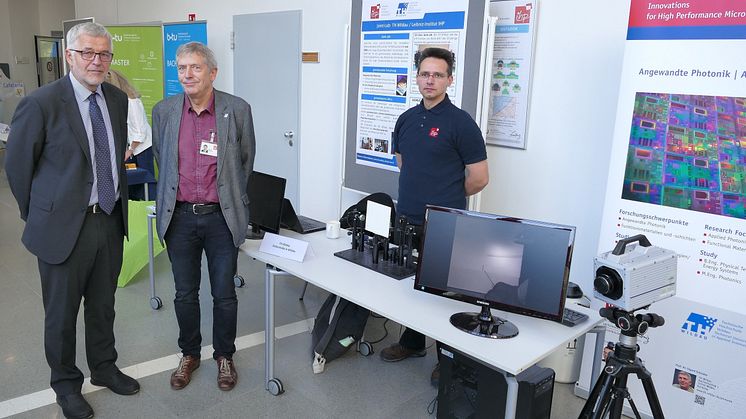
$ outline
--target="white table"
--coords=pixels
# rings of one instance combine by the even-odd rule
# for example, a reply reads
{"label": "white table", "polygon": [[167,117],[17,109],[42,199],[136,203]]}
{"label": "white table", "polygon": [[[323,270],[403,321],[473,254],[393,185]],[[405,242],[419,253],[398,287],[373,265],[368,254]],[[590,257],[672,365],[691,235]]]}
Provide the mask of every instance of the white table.
{"label": "white table", "polygon": [[519,335],[511,339],[495,340],[470,335],[452,326],[449,320],[453,313],[466,311],[477,312],[481,309],[474,305],[444,298],[415,290],[411,278],[398,281],[334,256],[334,252],[348,248],[350,244],[349,237],[344,235],[338,239],[326,239],[324,231],[305,235],[283,230],[282,235],[309,242],[309,249],[302,263],[279,257],[259,251],[260,240],[247,240],[241,247],[242,252],[268,265],[265,276],[266,319],[265,336],[265,388],[274,394],[282,393],[282,384],[274,375],[274,276],[289,274],[304,280],[439,341],[471,357],[494,367],[504,373],[508,386],[505,418],[515,418],[518,387],[516,376],[571,340],[586,333],[602,321],[597,312],[577,306],[572,308],[590,315],[589,321],[571,328],[550,321],[494,310],[493,313],[514,323],[519,329]]}

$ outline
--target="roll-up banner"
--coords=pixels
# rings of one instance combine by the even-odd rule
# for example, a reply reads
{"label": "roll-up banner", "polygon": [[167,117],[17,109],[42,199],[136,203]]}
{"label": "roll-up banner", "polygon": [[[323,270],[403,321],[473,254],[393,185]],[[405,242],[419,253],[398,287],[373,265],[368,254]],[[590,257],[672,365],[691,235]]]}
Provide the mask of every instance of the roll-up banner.
{"label": "roll-up banner", "polygon": [[178,74],[176,66],[176,52],[179,46],[186,43],[195,41],[207,44],[207,21],[196,21],[192,22],[163,23],[163,48],[164,52],[165,94],[166,97],[182,93],[183,90],[178,80]]}
{"label": "roll-up banner", "polygon": [[[653,302],[648,311],[664,316],[666,323],[639,338],[639,355],[650,372],[666,418],[743,418],[746,413],[746,261],[746,63],[746,2],[730,0],[692,0],[684,1],[632,0],[609,170],[599,253],[611,250],[619,239],[643,233],[653,245],[678,252],[677,296]],[[628,384],[632,398],[643,414],[651,414],[641,382],[631,375]],[[605,341],[612,347],[618,338],[615,327],[608,325]],[[586,350],[585,365],[593,358]],[[581,388],[592,383],[580,381]]]}
{"label": "roll-up banner", "polygon": [[114,58],[110,67],[121,73],[139,91],[149,122],[150,122],[152,107],[163,98],[163,51],[162,32],[160,24],[150,25],[106,26],[112,35],[114,47]]}

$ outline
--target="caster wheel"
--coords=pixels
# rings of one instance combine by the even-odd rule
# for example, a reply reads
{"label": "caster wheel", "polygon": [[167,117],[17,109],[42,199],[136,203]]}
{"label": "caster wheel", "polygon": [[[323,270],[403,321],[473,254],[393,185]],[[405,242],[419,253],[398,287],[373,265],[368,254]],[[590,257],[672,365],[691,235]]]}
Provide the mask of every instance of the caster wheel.
{"label": "caster wheel", "polygon": [[361,341],[359,344],[358,350],[361,355],[366,357],[372,355],[374,352],[371,344],[365,341]]}
{"label": "caster wheel", "polygon": [[243,277],[240,275],[235,275],[233,279],[234,280],[234,284],[236,288],[241,288],[245,285],[245,281]]}
{"label": "caster wheel", "polygon": [[273,378],[268,381],[267,385],[267,389],[272,395],[277,396],[285,392],[282,383],[279,379]]}
{"label": "caster wheel", "polygon": [[150,299],[150,305],[153,310],[159,310],[163,305],[162,301],[159,297],[155,296]]}

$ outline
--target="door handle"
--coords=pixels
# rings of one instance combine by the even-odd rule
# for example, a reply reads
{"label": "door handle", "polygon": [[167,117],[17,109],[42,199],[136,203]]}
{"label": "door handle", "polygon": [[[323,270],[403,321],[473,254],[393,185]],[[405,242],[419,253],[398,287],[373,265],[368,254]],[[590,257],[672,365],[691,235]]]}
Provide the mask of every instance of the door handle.
{"label": "door handle", "polygon": [[294,132],[292,131],[287,131],[284,133],[284,137],[289,139],[294,137]]}

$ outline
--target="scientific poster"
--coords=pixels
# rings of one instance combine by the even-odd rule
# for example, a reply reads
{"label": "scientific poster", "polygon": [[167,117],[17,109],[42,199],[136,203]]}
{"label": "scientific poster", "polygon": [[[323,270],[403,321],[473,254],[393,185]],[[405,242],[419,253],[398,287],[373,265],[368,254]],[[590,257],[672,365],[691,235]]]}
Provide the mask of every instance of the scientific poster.
{"label": "scientific poster", "polygon": [[403,112],[419,103],[421,98],[416,82],[416,71],[415,62],[418,52],[428,47],[441,47],[449,50],[455,54],[455,65],[452,84],[446,92],[455,106],[460,106],[463,77],[467,0],[437,0],[401,2],[397,1],[365,0],[362,7],[362,16],[358,110],[356,150],[356,163],[398,172],[393,149],[392,134],[397,119]]}
{"label": "scientific poster", "polygon": [[[666,417],[687,418],[743,418],[746,411],[746,327],[746,141],[746,64],[740,51],[746,50],[746,2],[727,0],[691,0],[684,2],[653,0],[632,0],[611,156],[599,252],[612,249],[618,239],[644,233],[653,245],[678,252],[677,296],[654,303],[649,310],[665,317],[666,325],[652,330],[642,340],[640,355],[651,372]],[[630,379],[630,392],[642,412],[649,412],[642,387],[637,379]],[[614,342],[617,336],[607,332],[607,341]]]}
{"label": "scientific poster", "polygon": [[528,117],[534,43],[537,14],[537,2],[515,1],[500,1],[491,6],[496,14],[493,18],[494,36],[490,79],[488,84],[489,94],[488,122],[485,141],[489,144],[525,149]]}

